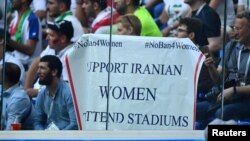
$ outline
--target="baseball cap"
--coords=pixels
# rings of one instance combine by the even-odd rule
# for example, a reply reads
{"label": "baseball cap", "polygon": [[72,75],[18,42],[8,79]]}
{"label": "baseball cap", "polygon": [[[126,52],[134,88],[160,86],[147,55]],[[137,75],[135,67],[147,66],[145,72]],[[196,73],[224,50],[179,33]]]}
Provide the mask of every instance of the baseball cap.
{"label": "baseball cap", "polygon": [[62,20],[61,21],[53,22],[48,22],[48,28],[60,33],[67,36],[68,39],[71,39],[73,36],[74,30],[71,22],[70,21]]}

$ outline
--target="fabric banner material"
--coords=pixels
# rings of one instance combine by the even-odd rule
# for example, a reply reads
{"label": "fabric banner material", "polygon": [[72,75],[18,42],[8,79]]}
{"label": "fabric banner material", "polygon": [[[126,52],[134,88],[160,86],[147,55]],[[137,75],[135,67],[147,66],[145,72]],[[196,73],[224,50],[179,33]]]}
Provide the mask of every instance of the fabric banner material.
{"label": "fabric banner material", "polygon": [[85,34],[77,41],[66,57],[66,62],[70,83],[72,93],[75,106],[78,123],[81,130],[172,130],[177,129],[190,130],[194,129],[196,93],[198,77],[205,57],[193,43],[188,39],[169,38],[157,37],[141,37],[112,35],[112,42],[108,35]]}

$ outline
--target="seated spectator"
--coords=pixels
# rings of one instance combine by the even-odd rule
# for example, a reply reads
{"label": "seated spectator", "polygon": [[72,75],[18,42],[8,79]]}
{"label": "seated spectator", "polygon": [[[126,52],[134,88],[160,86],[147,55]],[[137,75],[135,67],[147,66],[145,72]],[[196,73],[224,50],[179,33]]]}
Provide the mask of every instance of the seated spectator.
{"label": "seated spectator", "polygon": [[129,1],[123,0],[118,0],[120,1],[116,1],[116,8],[117,12],[123,15],[126,14],[133,14],[139,18],[142,26],[141,33],[140,35],[143,36],[155,36],[159,37],[162,36],[162,35],[159,29],[149,12],[145,8],[140,6],[140,0],[133,0]]}
{"label": "seated spectator", "polygon": [[121,16],[118,20],[117,22],[118,26],[118,33],[116,34],[123,35],[131,35],[140,36],[141,30],[141,25],[140,21],[135,15],[131,14],[126,14],[128,15]]}
{"label": "seated spectator", "polygon": [[33,61],[33,62],[30,68],[27,73],[26,82],[25,89],[26,87],[27,92],[30,97],[36,97],[38,92],[38,90],[42,87],[38,84],[36,82],[34,87],[33,85],[36,77],[36,73],[38,69],[38,66],[40,58],[46,55],[54,55],[58,57],[61,61],[63,65],[62,78],[62,80],[67,81],[68,81],[68,76],[66,70],[65,58],[67,51],[71,48],[73,44],[72,44],[71,40],[73,36],[73,30],[74,30],[71,22],[64,20],[66,21],[50,22],[48,24],[47,35],[47,39],[49,46],[49,47],[44,50],[41,54],[40,57]]}
{"label": "seated spectator", "polygon": [[[212,54],[209,51],[207,46],[201,46],[197,45],[198,38],[200,35],[202,28],[202,23],[199,19],[195,18],[184,18],[179,21],[179,25],[177,29],[176,37],[181,38],[188,38],[193,41],[202,52],[202,53],[208,57],[208,56]],[[201,70],[198,82],[197,95],[197,101],[201,101],[205,99],[203,99],[203,94],[208,93],[211,89],[214,84],[211,77],[210,77],[208,69],[204,64],[201,69]]]}
{"label": "seated spectator", "polygon": [[70,89],[67,83],[60,79],[62,71],[62,64],[59,58],[55,56],[51,55],[46,55],[40,59],[39,68],[38,67],[39,84],[47,86],[42,88],[38,95],[35,107],[36,112],[35,113],[34,122],[34,126],[35,130],[77,130],[78,128],[72,97]]}
{"label": "seated spectator", "polygon": [[[213,101],[205,101],[197,106],[197,118],[204,121],[205,125],[209,122],[208,118],[214,117],[219,119],[223,113],[223,120],[241,120],[250,117],[249,103],[250,99],[249,93],[250,91],[250,69],[249,62],[250,64],[249,57],[250,53],[249,51],[250,45],[249,40],[250,36],[248,32],[245,32],[250,30],[250,12],[244,12],[237,15],[234,25],[234,29],[236,33],[236,37],[237,41],[232,41],[228,43],[225,47],[226,48],[225,53],[225,77],[225,83],[224,87],[218,87],[223,90],[224,96],[222,98],[221,91],[216,92],[213,96]],[[221,80],[220,80],[223,68],[222,61],[217,68],[214,66],[212,58],[208,57],[205,61],[205,65],[209,68],[210,75],[216,84],[220,84]],[[224,109],[222,112],[221,104],[223,98],[225,101],[224,105]]]}
{"label": "seated spectator", "polygon": [[3,69],[1,67],[0,80],[2,80],[2,73],[5,77],[2,87],[4,91],[3,93],[3,97],[2,118],[2,122],[3,120],[2,126],[4,130],[11,130],[11,125],[15,120],[19,120],[15,122],[18,122],[22,124],[22,126],[21,124],[22,129],[30,130],[33,126],[32,125],[33,121],[31,119],[32,108],[32,104],[29,97],[22,86],[19,84],[19,80],[21,72],[20,68],[15,64],[6,62],[5,65],[5,69],[3,73]]}
{"label": "seated spectator", "polygon": [[191,17],[195,17],[201,20],[203,24],[203,31],[201,35],[200,33],[199,41],[196,43],[199,44],[201,46],[208,45],[209,49],[214,55],[214,57],[219,57],[219,52],[222,46],[221,45],[221,37],[220,39],[221,31],[221,24],[219,16],[214,9],[213,9],[206,4],[205,0],[184,0],[184,2],[188,4],[191,8],[192,9],[192,13]]}

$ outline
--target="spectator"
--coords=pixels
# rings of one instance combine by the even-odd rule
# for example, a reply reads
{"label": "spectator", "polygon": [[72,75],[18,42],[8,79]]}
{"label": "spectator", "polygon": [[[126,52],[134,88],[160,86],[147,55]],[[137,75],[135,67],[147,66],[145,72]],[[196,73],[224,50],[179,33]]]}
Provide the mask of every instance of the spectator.
{"label": "spectator", "polygon": [[[234,25],[234,29],[236,33],[236,39],[239,41],[233,41],[229,42],[226,46],[225,58],[225,69],[226,73],[225,84],[224,93],[224,97],[225,103],[223,112],[220,107],[222,98],[221,94],[215,95],[214,101],[210,102],[206,101],[197,106],[197,117],[206,121],[206,119],[212,116],[216,118],[221,118],[221,114],[223,113],[223,120],[237,120],[241,119],[248,118],[250,113],[249,106],[250,96],[249,98],[250,86],[250,78],[249,59],[250,51],[249,53],[250,43],[249,41],[250,35],[247,31],[250,30],[250,12],[243,12],[245,13],[238,14],[235,21]],[[222,61],[217,68],[214,66],[212,57],[205,60],[205,65],[209,67],[210,74],[214,81],[219,84],[220,82],[219,76],[222,72]]]}
{"label": "spectator", "polygon": [[204,34],[201,34],[201,36],[198,43],[201,46],[208,45],[209,49],[214,53],[214,57],[219,57],[219,51],[221,48],[221,41],[220,34],[221,24],[219,16],[216,12],[216,11],[211,8],[206,4],[205,0],[184,0],[185,4],[186,3],[191,6],[192,12],[192,17],[195,17],[201,20],[203,23],[204,24],[203,31]]}
{"label": "spectator", "polygon": [[[108,5],[107,7],[107,1],[105,0],[84,0],[83,3],[82,8],[86,10],[85,11],[87,17],[91,24],[91,27],[90,32],[93,33],[104,33],[109,32],[109,28],[111,15],[111,9]],[[113,23],[111,24],[114,24],[117,19],[120,15],[117,12],[113,11]],[[114,32],[116,31],[115,29]]]}
{"label": "spectator", "polygon": [[2,59],[4,54],[5,60],[5,62],[8,62],[13,63],[19,66],[20,70],[21,70],[21,74],[19,79],[22,84],[24,84],[25,76],[25,71],[23,66],[21,62],[10,53],[10,50],[9,52],[7,47],[4,53],[3,51],[4,49],[4,29],[0,28],[0,65],[4,64],[3,63],[3,60]]}
{"label": "spectator", "polygon": [[121,35],[131,35],[140,36],[141,30],[141,25],[140,21],[135,15],[131,14],[126,14],[128,15],[121,16],[118,20],[117,22],[118,26],[118,34]]}
{"label": "spectator", "polygon": [[[202,23],[199,19],[195,18],[182,18],[184,19],[180,19],[178,28],[177,29],[176,37],[181,38],[188,38],[193,41],[202,52],[203,54],[207,56],[211,55],[211,53],[209,51],[207,46],[201,46],[197,45],[198,38],[200,35],[202,28]],[[197,101],[202,101],[203,99],[202,95],[209,92],[211,89],[213,85],[213,82],[209,74],[208,68],[204,65],[203,65],[201,69],[201,70],[198,82],[197,95]]]}
{"label": "spectator", "polygon": [[83,28],[80,22],[73,14],[70,10],[71,2],[71,0],[48,0],[47,6],[49,18],[50,16],[55,21],[59,21],[66,20],[71,22],[74,23],[73,26],[74,31],[73,38],[72,37],[71,41],[76,42],[81,36],[84,32]]}
{"label": "spectator", "polygon": [[[11,124],[15,122],[15,118],[18,118],[20,123],[22,124],[22,129],[32,129],[32,125],[33,121],[31,119],[32,108],[32,104],[27,94],[23,88],[19,83],[19,80],[21,72],[20,68],[15,64],[6,62],[5,65],[5,70],[4,72],[5,80],[3,84],[3,88],[4,90],[3,95],[3,99],[2,120],[2,126],[4,130],[11,130]],[[2,80],[2,69],[1,67],[0,79]]]}
{"label": "spectator", "polygon": [[35,107],[36,112],[34,120],[34,126],[35,130],[77,130],[78,128],[74,107],[71,94],[69,87],[67,83],[60,79],[62,71],[62,64],[59,58],[55,56],[51,55],[46,55],[40,59],[39,68],[38,70],[39,82],[41,85],[45,85],[47,87],[42,88],[38,95]]}
{"label": "spectator", "polygon": [[[67,21],[58,21],[60,22],[48,23],[47,36],[48,43],[50,47],[45,49],[41,54],[40,57],[42,57],[46,55],[54,55],[58,57],[61,61],[63,65],[62,76],[62,80],[67,81],[68,81],[68,76],[66,70],[65,58],[67,51],[71,48],[72,44],[72,42],[70,41],[73,36],[73,27],[71,22]],[[39,84],[35,83],[35,87],[27,87],[27,91],[28,95],[32,97],[36,97],[38,92],[38,91],[41,87]],[[37,71],[40,58],[37,58],[31,66],[31,68],[27,73],[27,78],[33,78],[35,77],[30,75],[34,74],[29,72],[31,71]],[[33,79],[33,84],[35,80]]]}
{"label": "spectator", "polygon": [[31,11],[30,6],[32,0],[22,0],[24,1],[17,0],[13,0],[11,1],[12,5],[12,9],[17,10],[17,12],[14,17],[9,26],[9,33],[11,37],[10,39],[7,39],[7,45],[13,48],[14,50],[13,54],[14,56],[15,57],[21,61],[25,68],[27,70],[33,59],[39,55],[41,51],[41,41],[42,37],[40,21],[38,17]]}
{"label": "spectator", "polygon": [[119,13],[123,15],[126,14],[133,14],[139,18],[142,26],[141,32],[141,36],[162,36],[162,35],[159,29],[149,12],[145,8],[140,6],[140,0],[117,0],[116,3],[116,9],[118,12]]}
{"label": "spectator", "polygon": [[[83,33],[83,29],[80,22],[78,20],[75,16],[73,16],[72,12],[69,10],[71,2],[70,0],[48,0],[47,9],[48,9],[48,13],[50,17],[56,18],[55,21],[60,21],[65,20],[74,23],[73,26],[73,38],[71,38],[72,43],[73,42],[76,42],[80,37]],[[26,79],[25,86],[26,89],[34,87],[33,86],[33,84],[36,78],[36,71],[38,67],[39,61],[39,57],[35,59],[34,59],[31,65],[32,67],[32,68],[28,70]],[[50,50],[53,52],[50,47],[51,46],[47,46],[45,50]],[[69,32],[71,32],[70,30]]]}

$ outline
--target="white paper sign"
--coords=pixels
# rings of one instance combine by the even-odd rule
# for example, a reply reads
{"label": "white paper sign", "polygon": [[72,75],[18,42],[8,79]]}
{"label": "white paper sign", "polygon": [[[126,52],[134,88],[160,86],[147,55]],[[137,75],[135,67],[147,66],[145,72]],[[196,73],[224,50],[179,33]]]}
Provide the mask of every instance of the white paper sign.
{"label": "white paper sign", "polygon": [[113,35],[111,46],[109,49],[110,40],[108,35],[85,34],[79,40],[73,47],[66,58],[66,62],[79,126],[83,130],[158,130],[181,129],[190,130],[194,129],[195,104],[197,84],[199,73],[204,60],[204,56],[194,44],[188,39],[149,37],[123,36]]}

